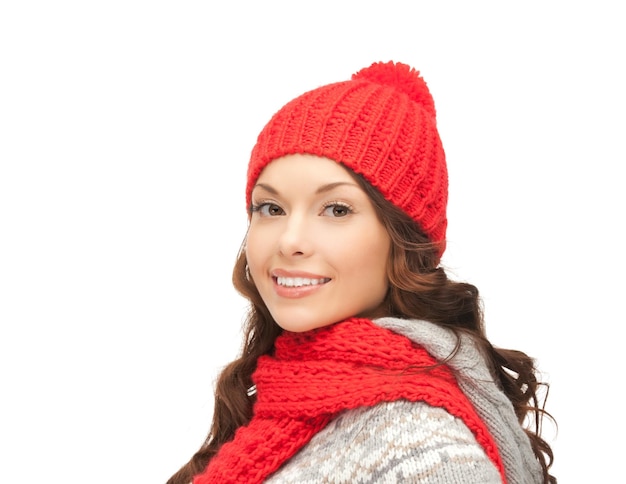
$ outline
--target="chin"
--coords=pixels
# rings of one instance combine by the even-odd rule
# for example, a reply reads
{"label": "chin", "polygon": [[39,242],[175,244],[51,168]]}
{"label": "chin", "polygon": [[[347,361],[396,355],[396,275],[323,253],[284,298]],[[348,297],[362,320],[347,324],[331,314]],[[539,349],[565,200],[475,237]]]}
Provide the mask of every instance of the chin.
{"label": "chin", "polygon": [[272,315],[275,321],[283,330],[293,332],[304,332],[332,325],[347,318],[348,317],[334,318],[317,318],[311,319],[311,315],[302,316],[292,315],[287,316],[285,315]]}
{"label": "chin", "polygon": [[300,333],[310,331],[324,327],[328,326],[335,323],[310,323],[312,324],[300,323],[295,324],[285,323],[281,324],[278,320],[277,323],[283,330],[291,332]]}

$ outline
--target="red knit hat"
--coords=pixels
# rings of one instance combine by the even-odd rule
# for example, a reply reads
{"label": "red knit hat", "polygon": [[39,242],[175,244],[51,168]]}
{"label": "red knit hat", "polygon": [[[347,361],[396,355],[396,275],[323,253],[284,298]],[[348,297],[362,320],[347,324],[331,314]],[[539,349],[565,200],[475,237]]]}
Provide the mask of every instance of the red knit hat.
{"label": "red knit hat", "polygon": [[445,248],[447,189],[447,171],[444,152],[436,126],[436,113],[433,99],[424,80],[416,70],[403,63],[375,63],[353,75],[351,80],[329,84],[307,92],[289,102],[276,113],[262,131],[252,151],[247,178],[246,201],[249,206],[254,185],[264,167],[273,160],[289,154],[305,153],[328,158],[343,164],[363,176],[391,202],[412,217],[432,241],[440,245],[440,256]]}

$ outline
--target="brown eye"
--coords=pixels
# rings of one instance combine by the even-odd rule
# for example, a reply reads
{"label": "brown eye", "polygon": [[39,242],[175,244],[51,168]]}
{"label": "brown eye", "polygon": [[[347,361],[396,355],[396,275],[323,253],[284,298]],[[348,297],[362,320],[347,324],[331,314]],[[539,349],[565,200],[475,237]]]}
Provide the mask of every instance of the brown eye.
{"label": "brown eye", "polygon": [[259,206],[259,212],[263,215],[270,217],[273,217],[277,215],[282,215],[285,213],[282,208],[274,203],[265,203]]}
{"label": "brown eye", "polygon": [[277,216],[284,215],[284,212],[280,206],[276,204],[272,203],[267,203],[267,202],[252,206],[252,213],[259,213],[261,216],[266,217]]}
{"label": "brown eye", "polygon": [[344,217],[350,214],[352,211],[351,207],[345,204],[337,203],[333,203],[328,205],[324,208],[323,214],[327,216],[336,217],[334,218]]}
{"label": "brown eye", "polygon": [[281,207],[277,205],[273,204],[267,204],[267,209],[268,215],[272,216],[281,215],[284,213]]}

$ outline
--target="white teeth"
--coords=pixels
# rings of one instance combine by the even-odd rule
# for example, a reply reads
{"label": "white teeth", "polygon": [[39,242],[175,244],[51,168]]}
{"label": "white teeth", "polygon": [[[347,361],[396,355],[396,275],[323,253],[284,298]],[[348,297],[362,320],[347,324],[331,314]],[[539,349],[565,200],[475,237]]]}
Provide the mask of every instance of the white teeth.
{"label": "white teeth", "polygon": [[326,278],[322,278],[316,279],[296,277],[297,278],[283,277],[277,277],[277,281],[278,285],[290,287],[297,287],[314,285],[323,284],[331,279]]}

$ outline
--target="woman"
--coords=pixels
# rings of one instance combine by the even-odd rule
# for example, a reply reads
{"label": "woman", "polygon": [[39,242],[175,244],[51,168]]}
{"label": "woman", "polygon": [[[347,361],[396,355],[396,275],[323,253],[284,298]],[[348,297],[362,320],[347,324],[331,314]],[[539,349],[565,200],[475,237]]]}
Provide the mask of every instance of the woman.
{"label": "woman", "polygon": [[540,433],[543,414],[533,360],[522,352],[494,348],[486,338],[477,288],[469,284],[451,281],[439,263],[445,248],[447,185],[445,154],[437,131],[434,101],[418,72],[403,63],[375,63],[353,75],[351,80],[319,87],[292,100],[274,115],[259,136],[249,161],[246,194],[249,217],[249,230],[234,270],[234,285],[251,302],[242,355],[223,370],[217,385],[212,427],[202,448],[169,480],[168,484],[241,482],[246,483],[389,482],[556,483],[549,470],[554,455]]}

